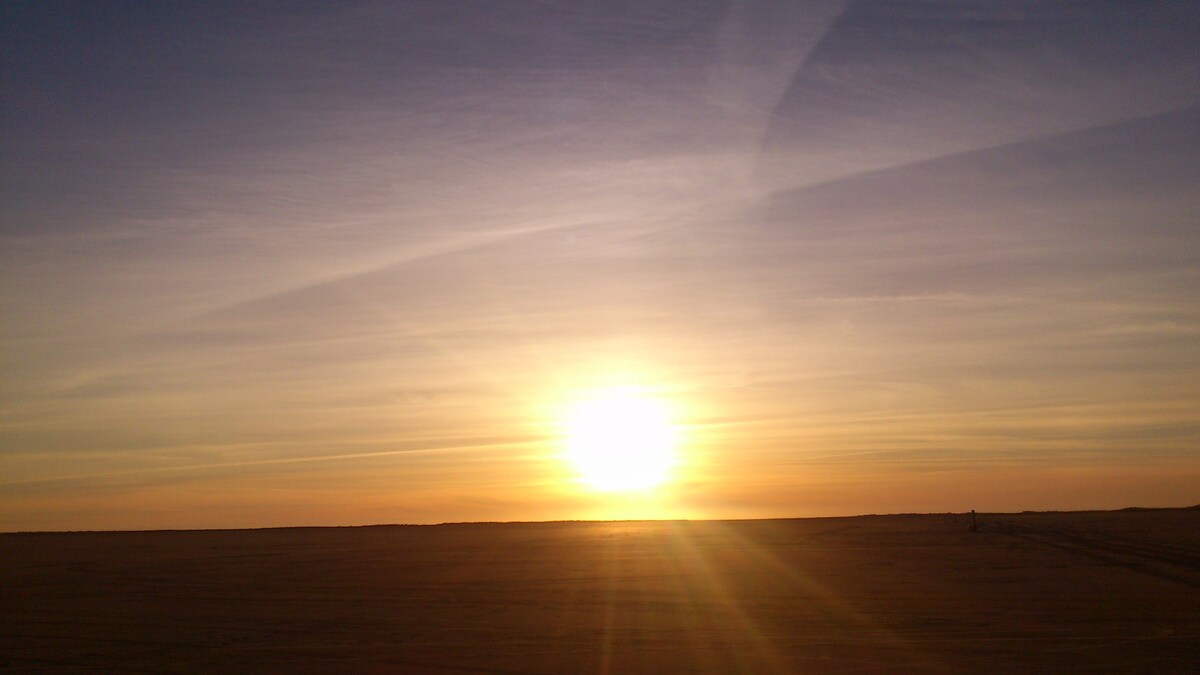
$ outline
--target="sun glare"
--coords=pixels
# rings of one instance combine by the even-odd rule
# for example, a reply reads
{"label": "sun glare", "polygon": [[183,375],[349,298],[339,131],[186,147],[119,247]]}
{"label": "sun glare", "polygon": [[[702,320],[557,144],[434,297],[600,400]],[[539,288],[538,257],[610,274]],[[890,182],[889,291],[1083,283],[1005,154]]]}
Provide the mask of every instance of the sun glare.
{"label": "sun glare", "polygon": [[613,390],[575,403],[569,410],[565,422],[565,456],[586,485],[599,491],[617,491],[647,489],[660,485],[668,479],[675,460],[676,431],[671,421],[667,406],[661,401],[625,391]]}

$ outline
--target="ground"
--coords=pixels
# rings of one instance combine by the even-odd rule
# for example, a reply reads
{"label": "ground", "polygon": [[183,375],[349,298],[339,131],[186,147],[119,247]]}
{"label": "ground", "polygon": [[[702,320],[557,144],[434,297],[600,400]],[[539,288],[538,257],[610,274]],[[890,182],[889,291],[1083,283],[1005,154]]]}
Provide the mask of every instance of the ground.
{"label": "ground", "polygon": [[977,533],[964,515],[869,516],[850,518],[747,521],[479,524],[217,531],[3,534],[0,541],[0,667],[7,671],[93,671],[226,672],[230,670],[489,673],[846,672],[1190,672],[1200,660],[1200,509],[1051,514],[981,514]]}

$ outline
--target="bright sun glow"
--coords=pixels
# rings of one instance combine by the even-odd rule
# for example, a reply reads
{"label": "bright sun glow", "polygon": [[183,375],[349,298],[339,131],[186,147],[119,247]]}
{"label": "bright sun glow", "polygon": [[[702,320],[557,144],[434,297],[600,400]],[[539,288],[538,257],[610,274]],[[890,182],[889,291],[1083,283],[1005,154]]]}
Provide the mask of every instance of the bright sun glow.
{"label": "bright sun glow", "polygon": [[576,403],[568,412],[566,420],[566,456],[585,483],[595,489],[605,491],[633,490],[654,487],[666,481],[675,462],[676,432],[665,404],[654,399],[619,390],[612,390]]}

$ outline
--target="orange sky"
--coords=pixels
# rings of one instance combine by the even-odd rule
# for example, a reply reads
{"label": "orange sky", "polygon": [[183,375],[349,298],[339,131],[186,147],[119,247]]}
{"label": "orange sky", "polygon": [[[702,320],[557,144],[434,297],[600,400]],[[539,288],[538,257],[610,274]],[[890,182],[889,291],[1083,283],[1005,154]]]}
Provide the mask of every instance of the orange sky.
{"label": "orange sky", "polygon": [[[628,5],[479,2],[469,7],[351,3],[332,8],[40,3],[5,7],[0,293],[0,528],[7,530],[227,527],[596,518],[742,518],[894,512],[1183,506],[1200,502],[1200,188],[1200,10],[1180,2],[1023,8],[901,2],[697,3],[663,0]],[[671,404],[681,433],[673,482],[645,494],[603,494],[584,489],[561,456],[564,403],[612,387],[636,388]]]}

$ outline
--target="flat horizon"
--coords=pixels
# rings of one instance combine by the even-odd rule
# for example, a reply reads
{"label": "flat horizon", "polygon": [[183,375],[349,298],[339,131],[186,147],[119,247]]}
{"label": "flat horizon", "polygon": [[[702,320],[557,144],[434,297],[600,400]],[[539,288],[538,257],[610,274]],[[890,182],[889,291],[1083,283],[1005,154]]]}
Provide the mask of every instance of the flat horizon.
{"label": "flat horizon", "polygon": [[634,523],[711,522],[715,523],[734,522],[845,519],[880,517],[967,515],[974,513],[980,516],[993,515],[1015,515],[1109,513],[1147,511],[1175,511],[1200,510],[1200,504],[1185,506],[1131,506],[1109,509],[1031,510],[1009,511],[963,511],[864,513],[816,516],[782,516],[747,518],[639,518],[617,519],[562,519],[540,520],[484,521],[451,521],[424,523],[407,523],[403,522],[342,525],[283,525],[248,527],[170,528],[111,530],[0,530],[0,534],[139,533],[164,532],[209,532],[299,529],[332,529],[390,527],[430,527],[464,525],[524,525],[572,523]]}

